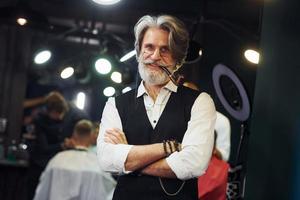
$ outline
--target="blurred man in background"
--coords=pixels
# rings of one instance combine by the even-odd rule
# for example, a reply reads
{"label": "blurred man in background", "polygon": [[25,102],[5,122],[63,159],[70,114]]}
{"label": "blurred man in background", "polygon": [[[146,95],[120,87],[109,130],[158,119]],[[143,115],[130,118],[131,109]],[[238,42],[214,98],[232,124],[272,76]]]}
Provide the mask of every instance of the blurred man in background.
{"label": "blurred man in background", "polygon": [[37,188],[34,200],[65,200],[69,199],[86,200],[95,200],[100,199],[107,200],[112,198],[113,191],[116,183],[109,173],[103,172],[100,168],[96,155],[87,149],[92,145],[91,139],[94,129],[93,124],[87,120],[81,120],[76,125],[72,137],[70,138],[74,147],[71,149],[63,151],[55,155],[49,162],[45,170],[40,178],[40,182]]}

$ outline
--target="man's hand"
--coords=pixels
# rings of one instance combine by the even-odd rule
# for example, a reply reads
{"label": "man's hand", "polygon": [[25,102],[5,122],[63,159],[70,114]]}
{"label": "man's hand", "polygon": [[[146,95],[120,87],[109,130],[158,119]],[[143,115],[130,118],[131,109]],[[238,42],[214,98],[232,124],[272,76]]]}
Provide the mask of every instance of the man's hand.
{"label": "man's hand", "polygon": [[114,128],[106,130],[106,132],[104,136],[104,141],[108,143],[115,144],[128,144],[125,134],[121,130],[116,128]]}

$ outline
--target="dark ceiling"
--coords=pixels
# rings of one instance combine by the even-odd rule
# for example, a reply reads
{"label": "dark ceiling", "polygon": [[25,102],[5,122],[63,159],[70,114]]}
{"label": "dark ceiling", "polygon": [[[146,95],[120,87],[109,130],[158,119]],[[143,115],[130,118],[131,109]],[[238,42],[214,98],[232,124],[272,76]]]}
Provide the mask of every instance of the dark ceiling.
{"label": "dark ceiling", "polygon": [[183,20],[191,30],[193,24],[202,16],[208,20],[224,20],[224,23],[229,23],[252,33],[257,34],[259,31],[259,23],[261,3],[257,0],[196,0],[165,0],[161,1],[155,0],[121,0],[118,4],[107,6],[98,5],[90,0],[2,0],[0,5],[1,7],[1,12],[0,16],[5,17],[9,16],[13,18],[13,13],[21,9],[26,10],[26,12],[31,13],[34,21],[32,26],[46,32],[54,34],[61,37],[70,35],[83,36],[89,38],[98,37],[91,32],[97,28],[98,34],[112,34],[127,42],[132,40],[132,29],[137,19],[146,14],[172,14]]}
{"label": "dark ceiling", "polygon": [[[248,35],[253,40],[258,41],[260,33],[260,23],[263,2],[259,0],[148,0],[121,0],[117,5],[104,6],[95,4],[92,0],[1,0],[0,7],[0,21],[2,25],[5,24],[16,26],[15,18],[23,14],[29,17],[30,21],[25,28],[31,31],[32,37],[31,47],[32,55],[39,49],[46,47],[50,48],[55,52],[50,62],[43,66],[36,66],[31,60],[28,68],[29,82],[38,82],[43,85],[56,84],[65,88],[76,86],[90,88],[97,87],[104,87],[109,78],[103,77],[99,78],[93,70],[89,75],[86,74],[87,68],[91,68],[96,57],[102,54],[107,55],[114,59],[113,65],[120,70],[125,78],[127,72],[128,83],[132,82],[132,70],[135,75],[136,64],[133,58],[129,63],[118,63],[120,57],[133,48],[133,26],[141,16],[148,14],[152,15],[161,14],[171,14],[183,20],[187,26],[191,36],[195,36],[202,24],[209,23],[219,26],[223,30],[234,35]],[[77,65],[77,80],[74,79],[67,82],[60,82],[57,74],[65,65]]]}

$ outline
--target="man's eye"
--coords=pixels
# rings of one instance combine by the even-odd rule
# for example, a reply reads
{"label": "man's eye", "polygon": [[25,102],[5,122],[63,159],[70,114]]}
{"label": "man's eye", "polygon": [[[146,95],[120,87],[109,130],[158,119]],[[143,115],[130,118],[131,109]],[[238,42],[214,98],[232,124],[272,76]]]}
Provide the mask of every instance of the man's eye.
{"label": "man's eye", "polygon": [[147,45],[146,44],[145,49],[149,50],[153,50],[155,48],[151,45]]}
{"label": "man's eye", "polygon": [[169,51],[169,49],[164,47],[165,48],[161,48],[160,51],[162,53],[168,53]]}

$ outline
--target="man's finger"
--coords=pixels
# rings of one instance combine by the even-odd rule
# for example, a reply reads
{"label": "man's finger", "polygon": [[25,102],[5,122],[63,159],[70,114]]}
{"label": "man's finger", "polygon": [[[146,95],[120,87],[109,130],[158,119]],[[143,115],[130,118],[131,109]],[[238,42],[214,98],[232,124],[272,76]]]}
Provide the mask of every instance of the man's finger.
{"label": "man's finger", "polygon": [[124,132],[117,128],[113,128],[115,129],[111,129],[116,133],[118,133],[118,134],[122,139],[122,141],[126,144],[128,144],[127,139]]}
{"label": "man's finger", "polygon": [[121,135],[118,131],[114,130],[107,130],[106,133],[114,136],[117,138],[119,139],[117,140],[123,141],[122,133]]}
{"label": "man's finger", "polygon": [[106,143],[117,144],[115,142],[108,137],[107,138],[105,135],[104,140]]}
{"label": "man's finger", "polygon": [[122,142],[122,140],[118,137],[113,134],[109,133],[108,131],[105,135],[105,137],[109,137],[115,144],[118,144]]}

